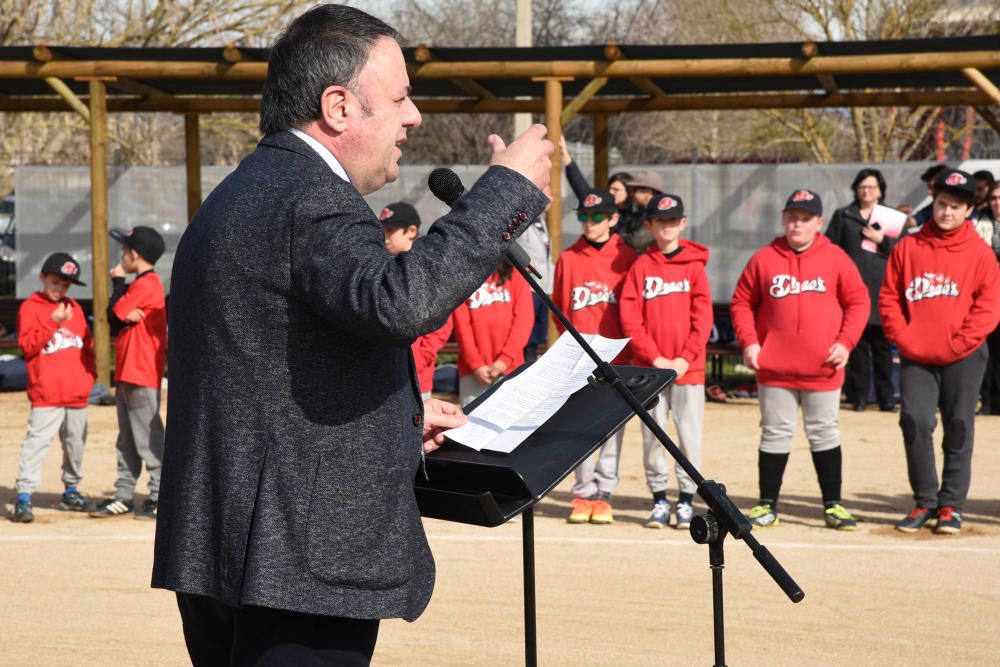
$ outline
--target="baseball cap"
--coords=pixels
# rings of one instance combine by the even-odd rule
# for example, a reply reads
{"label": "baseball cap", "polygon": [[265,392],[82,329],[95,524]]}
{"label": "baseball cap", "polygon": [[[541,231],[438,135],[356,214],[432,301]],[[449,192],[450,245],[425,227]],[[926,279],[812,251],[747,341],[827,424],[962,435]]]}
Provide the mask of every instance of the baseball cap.
{"label": "baseball cap", "polygon": [[155,229],[147,226],[137,226],[126,232],[116,229],[110,231],[110,236],[117,241],[134,250],[147,261],[153,264],[162,256],[166,249],[164,239]]}
{"label": "baseball cap", "polygon": [[949,169],[948,165],[944,163],[939,163],[926,169],[920,177],[920,180],[926,183],[931,184],[939,173],[943,170]]}
{"label": "baseball cap", "polygon": [[390,204],[383,208],[379,216],[381,222],[384,227],[401,228],[405,228],[411,225],[418,227],[422,224],[419,215],[413,206],[404,202],[396,202]]}
{"label": "baseball cap", "polygon": [[636,172],[631,181],[627,183],[627,187],[641,187],[650,189],[658,193],[663,191],[662,181],[658,173],[646,170],[642,170]]}
{"label": "baseball cap", "polygon": [[816,193],[810,190],[800,189],[791,193],[788,198],[782,211],[795,210],[800,210],[808,212],[818,216],[822,216],[822,202],[820,196]]}
{"label": "baseball cap", "polygon": [[43,273],[56,275],[68,280],[75,285],[85,286],[85,284],[79,280],[80,274],[80,265],[70,254],[62,252],[58,252],[50,255],[45,259],[41,271]]}
{"label": "baseball cap", "polygon": [[617,212],[613,197],[609,190],[603,189],[591,189],[580,199],[577,211],[584,212],[594,212],[607,213],[611,214]]}
{"label": "baseball cap", "polygon": [[974,178],[972,175],[964,171],[949,168],[940,171],[935,177],[933,183],[934,189],[950,190],[974,197],[976,188]]}
{"label": "baseball cap", "polygon": [[648,203],[646,209],[646,215],[647,219],[660,218],[680,218],[684,216],[684,208],[682,199],[678,195],[670,194],[657,194],[652,197]]}

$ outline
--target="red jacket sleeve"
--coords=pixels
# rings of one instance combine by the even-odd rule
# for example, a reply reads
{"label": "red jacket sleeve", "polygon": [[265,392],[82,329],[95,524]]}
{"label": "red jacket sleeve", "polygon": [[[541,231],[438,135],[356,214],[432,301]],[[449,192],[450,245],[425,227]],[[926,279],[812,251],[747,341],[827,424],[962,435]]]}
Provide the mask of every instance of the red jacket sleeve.
{"label": "red jacket sleeve", "polygon": [[[19,310],[17,323],[18,343],[25,361],[39,355],[59,326],[50,316],[40,321],[36,314],[30,312],[26,302]],[[83,316],[81,309],[75,311],[74,316],[79,317]],[[53,304],[53,310],[57,307]]]}
{"label": "red jacket sleeve", "polygon": [[1000,316],[1000,270],[997,263],[989,259],[983,263],[984,270],[979,289],[974,292],[972,306],[952,340],[951,345],[955,352],[964,356],[979,346],[996,327]]}
{"label": "red jacket sleeve", "polygon": [[124,321],[125,317],[131,312],[137,308],[148,310],[156,306],[159,299],[155,299],[155,295],[151,294],[150,287],[154,284],[147,280],[135,280],[129,285],[124,294],[113,306],[112,311],[118,318]]}
{"label": "red jacket sleeve", "polygon": [[653,361],[661,355],[654,339],[646,330],[643,312],[642,284],[643,280],[636,269],[639,264],[633,264],[623,282],[619,304],[619,315],[623,333],[631,339],[629,347],[637,362],[652,365]]}
{"label": "red jacket sleeve", "polygon": [[534,324],[534,308],[530,285],[516,272],[512,277],[511,291],[513,302],[513,317],[507,338],[497,358],[510,367],[514,359],[522,357],[524,347],[528,344]]}
{"label": "red jacket sleeve", "polygon": [[467,303],[463,302],[452,314],[460,358],[470,367],[474,369],[490,365],[483,357],[476,344],[474,331],[471,319],[471,314]]}
{"label": "red jacket sleeve", "polygon": [[842,253],[838,284],[838,300],[844,310],[844,314],[840,331],[835,342],[841,343],[850,351],[856,346],[862,335],[867,324],[871,310],[870,298],[867,287],[864,283],[856,266],[845,253]]}
{"label": "red jacket sleeve", "polygon": [[901,244],[897,246],[890,255],[885,275],[879,294],[879,312],[882,322],[883,330],[887,339],[895,343],[907,325],[906,313],[904,303],[905,289],[902,283],[903,279],[901,268],[905,246]]}
{"label": "red jacket sleeve", "polygon": [[691,329],[679,356],[690,363],[700,355],[705,353],[713,324],[713,310],[710,289],[704,266],[698,265],[691,287]]}
{"label": "red jacket sleeve", "polygon": [[[552,299],[555,304],[564,314],[567,312],[566,305],[568,301],[564,284],[564,256],[561,255],[557,261],[554,273]],[[561,334],[566,330],[558,318],[552,317],[558,333]]]}
{"label": "red jacket sleeve", "polygon": [[434,364],[440,351],[446,343],[452,332],[453,328],[453,318],[449,317],[443,326],[432,332],[419,337],[414,343],[412,347],[413,353],[418,367]]}
{"label": "red jacket sleeve", "polygon": [[737,339],[742,349],[754,344],[759,344],[755,323],[755,314],[760,302],[760,295],[757,277],[757,263],[753,256],[742,273],[738,281],[732,297],[730,310],[732,322]]}

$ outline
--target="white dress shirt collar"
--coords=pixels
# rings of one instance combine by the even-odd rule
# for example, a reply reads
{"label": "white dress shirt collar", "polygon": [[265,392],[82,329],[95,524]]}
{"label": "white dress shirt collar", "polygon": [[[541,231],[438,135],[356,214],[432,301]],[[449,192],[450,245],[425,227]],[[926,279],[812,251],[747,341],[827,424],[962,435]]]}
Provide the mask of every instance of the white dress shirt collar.
{"label": "white dress shirt collar", "polygon": [[345,169],[333,154],[324,146],[319,141],[298,129],[293,128],[288,130],[294,135],[301,139],[311,147],[327,164],[334,173],[342,179],[350,183],[350,179]]}

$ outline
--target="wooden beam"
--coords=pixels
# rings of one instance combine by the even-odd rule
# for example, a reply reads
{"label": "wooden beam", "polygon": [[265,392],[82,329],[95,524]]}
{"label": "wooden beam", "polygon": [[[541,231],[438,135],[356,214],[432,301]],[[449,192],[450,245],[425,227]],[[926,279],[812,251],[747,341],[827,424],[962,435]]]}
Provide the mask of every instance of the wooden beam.
{"label": "wooden beam", "polygon": [[497,99],[493,93],[474,80],[468,79],[453,79],[452,83],[469,94],[480,99],[491,100]]}
{"label": "wooden beam", "polygon": [[565,127],[586,103],[607,83],[608,79],[604,77],[599,77],[588,82],[578,95],[563,108],[561,115],[561,126]]}
{"label": "wooden beam", "polygon": [[121,77],[106,81],[107,85],[139,96],[143,98],[165,101],[174,98],[171,94],[159,89],[131,79]]}
{"label": "wooden beam", "polygon": [[617,42],[613,40],[607,43],[604,48],[604,56],[606,60],[611,61],[619,60],[623,58],[623,54]]}
{"label": "wooden beam", "polygon": [[70,107],[78,113],[86,122],[90,123],[90,111],[86,104],[60,79],[53,77],[46,77],[45,82],[68,103]]}
{"label": "wooden beam", "polygon": [[107,123],[105,82],[98,80],[89,80],[91,209],[93,324],[97,373],[96,381],[110,388],[110,356],[111,350],[109,326],[106,313],[109,300],[108,218],[107,147]]}
{"label": "wooden beam", "polygon": [[92,61],[59,60],[51,62],[41,63],[33,61],[0,61],[0,78],[20,79],[53,76],[59,78],[78,78],[122,77],[137,79],[170,79],[175,78],[241,80],[265,80],[267,68],[267,62],[242,62],[238,63],[218,62],[152,61]]}
{"label": "wooden beam", "polygon": [[991,99],[993,104],[1000,106],[1000,89],[980,71],[975,68],[963,68],[962,72],[971,82]]}
{"label": "wooden beam", "polygon": [[607,183],[609,175],[608,136],[608,123],[607,115],[603,114],[595,114],[592,116],[593,122],[593,132],[594,140],[593,144],[594,156],[594,186],[603,188]]}
{"label": "wooden beam", "polygon": [[65,58],[55,52],[47,46],[43,45],[37,45],[32,48],[33,56],[37,61],[44,62],[50,62],[56,60],[61,60]]}
{"label": "wooden beam", "polygon": [[[169,93],[127,78],[115,77],[107,77],[107,83],[116,88],[143,97],[164,98],[171,97]],[[43,62],[62,61],[72,61],[72,59],[44,45],[33,46],[33,54],[36,60]],[[79,80],[86,80],[93,77],[73,77]],[[55,77],[47,77],[46,81],[53,85],[50,80],[56,80]],[[62,97],[67,97],[62,91],[57,90]],[[70,100],[71,105],[76,109],[76,105]]]}
{"label": "wooden beam", "polygon": [[[548,131],[548,138],[557,148],[551,156],[550,189],[551,202],[547,214],[547,225],[550,238],[550,253],[553,267],[561,254],[562,241],[562,177],[563,165],[558,153],[562,130],[561,120],[563,97],[563,81],[558,78],[551,78],[544,81],[545,99],[545,120]],[[551,313],[548,318],[547,339],[550,346],[560,337]]]}
{"label": "wooden beam", "polygon": [[[831,74],[823,73],[817,75],[818,81],[827,94],[834,94],[839,92],[839,88],[834,78]],[[818,46],[815,41],[810,39],[803,43],[801,47],[801,52],[806,59],[817,58],[820,54]]]}
{"label": "wooden beam", "polygon": [[1000,134],[1000,117],[987,107],[973,107],[979,116],[999,134]]}
{"label": "wooden beam", "polygon": [[663,98],[667,97],[667,93],[659,86],[648,77],[630,77],[629,81],[638,88],[647,93],[650,97],[657,98]]}
{"label": "wooden beam", "polygon": [[193,218],[202,202],[200,141],[199,122],[199,114],[184,114],[186,183],[188,223]]}

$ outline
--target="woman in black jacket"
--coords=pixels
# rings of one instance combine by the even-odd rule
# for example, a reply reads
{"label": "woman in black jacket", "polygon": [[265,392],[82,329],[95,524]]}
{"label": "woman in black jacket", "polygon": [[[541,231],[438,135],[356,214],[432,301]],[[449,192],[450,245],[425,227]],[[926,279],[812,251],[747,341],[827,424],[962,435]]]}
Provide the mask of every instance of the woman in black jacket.
{"label": "woman in black jacket", "polygon": [[[851,353],[846,371],[844,390],[848,401],[857,412],[866,409],[870,382],[870,368],[874,368],[876,396],[881,412],[895,411],[895,398],[891,375],[892,367],[891,346],[884,334],[878,309],[878,293],[883,281],[888,257],[896,242],[881,231],[867,225],[875,206],[884,200],[886,184],[882,174],[878,169],[866,168],[859,171],[851,186],[854,193],[854,203],[835,211],[826,230],[827,237],[845,251],[855,263],[868,289],[872,305],[867,326],[859,343]],[[874,244],[875,251],[868,250],[861,244],[869,240],[868,248]]]}

